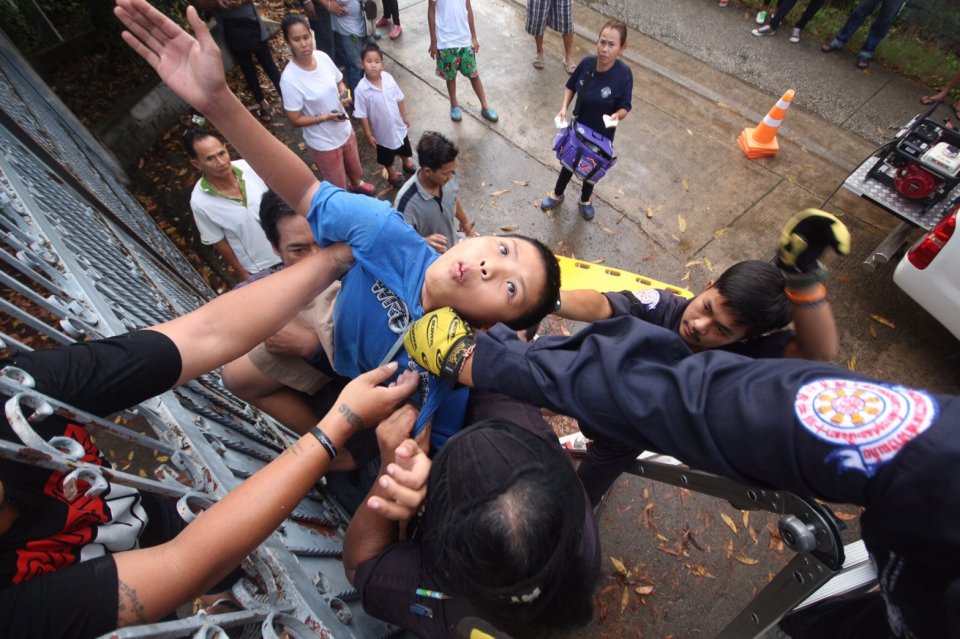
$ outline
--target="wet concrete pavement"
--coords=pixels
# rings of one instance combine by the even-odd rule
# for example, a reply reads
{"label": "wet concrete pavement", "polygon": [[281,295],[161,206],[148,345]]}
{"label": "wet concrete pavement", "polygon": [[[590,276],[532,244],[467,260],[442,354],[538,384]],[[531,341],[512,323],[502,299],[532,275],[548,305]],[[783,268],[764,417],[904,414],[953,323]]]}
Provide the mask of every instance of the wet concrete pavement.
{"label": "wet concrete pavement", "polygon": [[[842,216],[854,238],[852,255],[833,260],[830,296],[840,328],[841,350],[836,363],[876,377],[947,392],[960,393],[960,367],[947,355],[958,348],[954,338],[892,284],[892,264],[873,271],[862,267],[862,261],[896,224],[896,219],[838,187],[855,167],[920,108],[916,100],[925,89],[878,68],[859,72],[850,53],[823,55],[811,37],[789,45],[786,32],[768,40],[750,37],[751,16],[735,4],[723,10],[704,0],[610,0],[575,5],[577,59],[594,51],[594,39],[607,14],[627,19],[632,28],[625,58],[635,75],[633,110],[619,128],[615,142],[620,162],[595,189],[596,219],[587,223],[577,214],[574,184],[565,203],[549,216],[536,203],[553,186],[558,169],[550,147],[565,80],[559,36],[548,32],[546,69],[533,69],[533,40],[523,32],[524,5],[501,0],[474,0],[473,7],[480,42],[479,69],[491,105],[501,114],[497,125],[481,120],[479,103],[465,78],[458,82],[464,122],[452,123],[445,88],[429,58],[425,0],[400,1],[405,34],[398,41],[381,40],[387,66],[406,94],[413,143],[425,129],[439,130],[458,142],[463,205],[481,234],[514,231],[541,238],[559,253],[616,266],[698,290],[737,260],[770,257],[783,222],[802,208],[817,206]],[[767,528],[774,518],[753,513],[748,519],[725,503],[636,478],[621,478],[601,511],[604,571],[594,622],[573,637],[713,637],[789,558]],[[779,134],[781,153],[767,160],[746,160],[735,142],[741,128],[754,126],[788,87],[798,92]],[[632,572],[627,584],[615,576],[610,556],[620,558]],[[726,524],[719,513],[728,514],[738,531]]]}

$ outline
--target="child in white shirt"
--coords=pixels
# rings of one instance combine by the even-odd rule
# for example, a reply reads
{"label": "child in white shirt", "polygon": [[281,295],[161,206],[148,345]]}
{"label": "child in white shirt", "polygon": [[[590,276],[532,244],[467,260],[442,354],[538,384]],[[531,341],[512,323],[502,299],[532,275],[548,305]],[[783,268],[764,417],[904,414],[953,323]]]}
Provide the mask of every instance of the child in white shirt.
{"label": "child in white shirt", "polygon": [[399,189],[407,179],[392,168],[397,155],[401,158],[403,173],[412,174],[415,168],[411,159],[412,149],[408,136],[409,120],[404,103],[404,95],[392,75],[383,70],[382,52],[376,44],[368,43],[363,47],[361,60],[365,77],[358,83],[355,93],[354,117],[359,119],[367,140],[376,150],[378,163],[386,169],[389,182]]}

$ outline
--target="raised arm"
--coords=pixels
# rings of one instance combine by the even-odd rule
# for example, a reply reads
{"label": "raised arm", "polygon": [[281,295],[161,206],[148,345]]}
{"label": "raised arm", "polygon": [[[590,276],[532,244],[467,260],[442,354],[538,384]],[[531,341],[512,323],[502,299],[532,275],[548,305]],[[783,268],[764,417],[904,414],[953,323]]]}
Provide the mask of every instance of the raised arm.
{"label": "raised arm", "polygon": [[355,379],[342,392],[335,406],[317,425],[321,437],[308,433],[273,461],[200,516],[171,541],[156,547],[115,554],[119,582],[118,627],[159,620],[193,597],[204,592],[222,579],[283,521],[324,473],[332,458],[321,439],[325,437],[335,450],[340,449],[355,432],[385,418],[416,388],[417,376],[406,370],[390,388],[377,386],[396,372],[396,363],[390,363]]}
{"label": "raised arm", "polygon": [[196,37],[192,36],[144,0],[118,0],[114,12],[127,29],[122,35],[125,42],[150,64],[166,84],[182,99],[205,116],[230,142],[272,189],[299,213],[306,215],[318,183],[310,168],[296,155],[259,123],[227,86],[219,49],[194,7],[188,7],[186,13],[188,22]]}
{"label": "raised arm", "polygon": [[182,369],[177,385],[239,357],[282,327],[305,305],[315,298],[352,264],[352,254],[345,244],[336,244],[326,248],[292,266],[270,276],[224,294],[190,313],[152,328],[166,335],[176,344],[181,355]]}

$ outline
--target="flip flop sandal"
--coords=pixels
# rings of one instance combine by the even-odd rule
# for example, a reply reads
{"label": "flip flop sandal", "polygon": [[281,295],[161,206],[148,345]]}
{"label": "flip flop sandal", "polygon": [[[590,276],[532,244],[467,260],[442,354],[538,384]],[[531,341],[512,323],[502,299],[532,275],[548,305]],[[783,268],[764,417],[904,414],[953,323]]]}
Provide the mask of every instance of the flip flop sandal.
{"label": "flip flop sandal", "polygon": [[572,75],[576,70],[578,66],[579,65],[575,62],[568,62],[570,63],[565,63],[565,66],[567,73]]}
{"label": "flip flop sandal", "polygon": [[539,69],[544,69],[544,55],[537,55],[534,59],[532,64],[534,68]]}
{"label": "flip flop sandal", "polygon": [[942,103],[942,100],[937,100],[933,99],[929,96],[922,96],[920,99],[920,103],[924,105],[931,105],[937,103]]}

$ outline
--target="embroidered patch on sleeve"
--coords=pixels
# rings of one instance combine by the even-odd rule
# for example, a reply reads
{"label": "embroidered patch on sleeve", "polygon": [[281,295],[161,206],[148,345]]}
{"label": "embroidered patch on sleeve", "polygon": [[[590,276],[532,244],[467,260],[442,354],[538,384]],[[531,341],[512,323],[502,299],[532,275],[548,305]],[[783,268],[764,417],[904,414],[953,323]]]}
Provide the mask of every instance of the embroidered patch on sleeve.
{"label": "embroidered patch on sleeve", "polygon": [[644,305],[650,310],[654,309],[659,304],[660,298],[660,291],[656,289],[642,289],[644,290],[634,291],[631,293],[637,300],[639,302]]}
{"label": "embroidered patch on sleeve", "polygon": [[798,391],[795,402],[795,414],[802,425],[816,437],[839,447],[826,460],[839,462],[841,468],[858,470],[870,477],[884,464],[894,458],[908,442],[925,431],[936,419],[938,408],[934,399],[926,392],[900,387],[892,387],[858,380],[824,379],[806,384]]}

